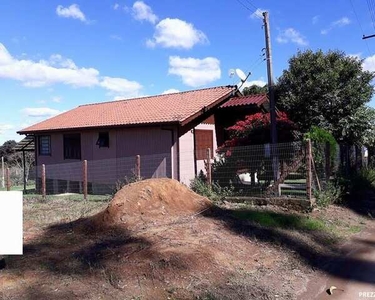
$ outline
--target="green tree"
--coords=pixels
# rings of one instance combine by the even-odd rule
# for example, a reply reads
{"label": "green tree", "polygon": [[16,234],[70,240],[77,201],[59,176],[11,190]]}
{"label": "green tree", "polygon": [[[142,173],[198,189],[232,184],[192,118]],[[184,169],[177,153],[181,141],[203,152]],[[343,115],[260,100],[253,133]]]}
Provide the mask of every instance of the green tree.
{"label": "green tree", "polygon": [[254,84],[255,85],[248,86],[250,87],[245,87],[242,92],[243,94],[243,95],[247,96],[250,95],[263,94],[268,92],[268,88],[267,85],[266,85],[262,87]]}
{"label": "green tree", "polygon": [[7,162],[11,163],[13,161],[13,157],[15,153],[14,147],[16,146],[17,142],[13,140],[9,140],[5,142],[0,147],[0,157],[4,157],[4,161]]}
{"label": "green tree", "polygon": [[313,125],[323,128],[331,132],[338,142],[360,143],[362,139],[363,127],[358,125],[359,120],[356,116],[361,115],[366,109],[364,105],[369,102],[373,94],[373,87],[370,82],[374,79],[374,73],[362,70],[362,61],[358,58],[346,56],[344,52],[338,51],[329,51],[325,53],[321,50],[315,52],[308,50],[303,52],[299,52],[289,60],[289,69],[284,71],[278,82],[276,89],[277,93],[277,106],[288,113],[292,121],[296,123],[302,132],[308,132]]}

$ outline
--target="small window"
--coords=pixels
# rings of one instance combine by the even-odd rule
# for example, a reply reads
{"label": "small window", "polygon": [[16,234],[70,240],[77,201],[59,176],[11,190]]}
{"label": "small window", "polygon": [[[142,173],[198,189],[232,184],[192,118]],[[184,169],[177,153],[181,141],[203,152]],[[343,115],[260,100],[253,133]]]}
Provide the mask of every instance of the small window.
{"label": "small window", "polygon": [[39,155],[51,155],[51,137],[48,135],[42,135],[44,136],[39,136]]}
{"label": "small window", "polygon": [[64,159],[81,159],[81,141],[80,134],[67,134],[63,136],[64,140]]}
{"label": "small window", "polygon": [[107,132],[100,132],[99,135],[98,139],[96,143],[99,147],[100,148],[105,147],[109,148],[109,133]]}

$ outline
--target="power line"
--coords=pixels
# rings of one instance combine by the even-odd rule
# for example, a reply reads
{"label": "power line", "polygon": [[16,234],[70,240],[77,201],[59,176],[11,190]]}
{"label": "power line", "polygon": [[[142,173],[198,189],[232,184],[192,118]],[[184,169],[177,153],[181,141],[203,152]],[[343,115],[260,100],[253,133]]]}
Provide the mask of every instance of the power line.
{"label": "power line", "polygon": [[372,21],[372,24],[375,30],[375,15],[374,10],[375,8],[374,1],[367,0],[367,3],[369,11],[370,17]]}
{"label": "power line", "polygon": [[249,8],[244,2],[240,0],[236,0],[238,3],[242,5],[242,6],[253,14],[260,19],[263,19],[258,15],[256,13],[258,9],[255,5],[254,5],[248,0],[246,0],[248,4],[250,4],[253,8],[254,6],[255,10]]}
{"label": "power line", "polygon": [[246,2],[250,5],[256,10],[259,8],[253,4],[250,0],[246,0]]}
{"label": "power line", "polygon": [[241,4],[244,8],[250,11],[252,11],[249,7],[244,4],[241,0],[236,0],[237,2]]}
{"label": "power line", "polygon": [[[365,37],[364,31],[361,25],[359,18],[357,14],[354,6],[352,0],[349,0],[351,4],[353,11],[356,17],[357,21],[362,33],[363,37]],[[365,41],[367,48],[368,51],[371,56],[371,53],[367,40],[365,40]]]}

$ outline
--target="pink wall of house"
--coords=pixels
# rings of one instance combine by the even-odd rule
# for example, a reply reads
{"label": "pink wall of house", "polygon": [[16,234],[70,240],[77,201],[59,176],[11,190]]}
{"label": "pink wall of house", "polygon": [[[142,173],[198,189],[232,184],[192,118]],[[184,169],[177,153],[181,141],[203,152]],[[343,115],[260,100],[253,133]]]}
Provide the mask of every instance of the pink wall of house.
{"label": "pink wall of house", "polygon": [[[82,160],[88,160],[88,181],[93,183],[108,184],[114,184],[118,179],[122,179],[126,176],[131,176],[135,165],[135,155],[141,155],[141,176],[145,178],[158,177],[170,177],[177,178],[178,174],[177,149],[177,129],[171,128],[168,130],[158,127],[142,127],[138,128],[131,128],[100,130],[89,130],[81,132],[81,160],[64,159],[63,133],[51,133],[51,156],[41,156],[38,152],[37,162],[38,166],[46,164],[47,179],[61,180],[82,181]],[[99,132],[109,131],[109,147],[104,147],[100,148],[96,144]]]}
{"label": "pink wall of house", "polygon": [[[187,132],[179,138],[180,145],[180,181],[185,184],[189,186],[191,181],[201,170],[206,173],[204,164],[204,160],[197,160],[197,174],[195,174],[194,155],[194,137],[193,130]],[[200,130],[213,130],[213,143],[214,149],[210,149],[215,153],[217,148],[215,128],[215,124],[200,124],[194,128]]]}

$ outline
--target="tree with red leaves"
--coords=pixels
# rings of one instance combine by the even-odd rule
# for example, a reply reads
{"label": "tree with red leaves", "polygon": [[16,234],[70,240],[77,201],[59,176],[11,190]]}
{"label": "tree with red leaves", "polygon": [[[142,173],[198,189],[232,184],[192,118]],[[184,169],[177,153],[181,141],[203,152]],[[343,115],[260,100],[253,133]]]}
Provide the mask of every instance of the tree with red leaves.
{"label": "tree with red leaves", "polygon": [[[241,170],[245,170],[253,174],[257,172],[259,178],[263,180],[265,186],[268,186],[272,178],[272,161],[270,155],[266,152],[267,145],[271,143],[270,132],[271,128],[270,113],[257,113],[255,114],[246,116],[244,120],[237,121],[234,125],[226,129],[229,133],[230,138],[217,150],[221,157],[213,166],[213,177],[216,182],[225,186],[236,181],[236,174]],[[298,137],[298,133],[296,125],[290,120],[284,112],[278,112],[276,120],[277,124],[278,143],[286,143],[295,141]],[[287,163],[290,159],[290,153],[278,153],[280,163]],[[288,152],[294,152],[293,146],[288,148]]]}
{"label": "tree with red leaves", "polygon": [[[232,126],[226,129],[229,133],[230,137],[218,150],[230,147],[254,145],[265,144],[270,143],[270,129],[271,131],[270,113],[258,113],[246,116],[245,120],[241,120],[237,122]],[[277,126],[278,143],[290,142],[296,139],[297,129],[296,125],[290,120],[284,112],[278,112],[276,120],[277,122],[276,128]]]}

